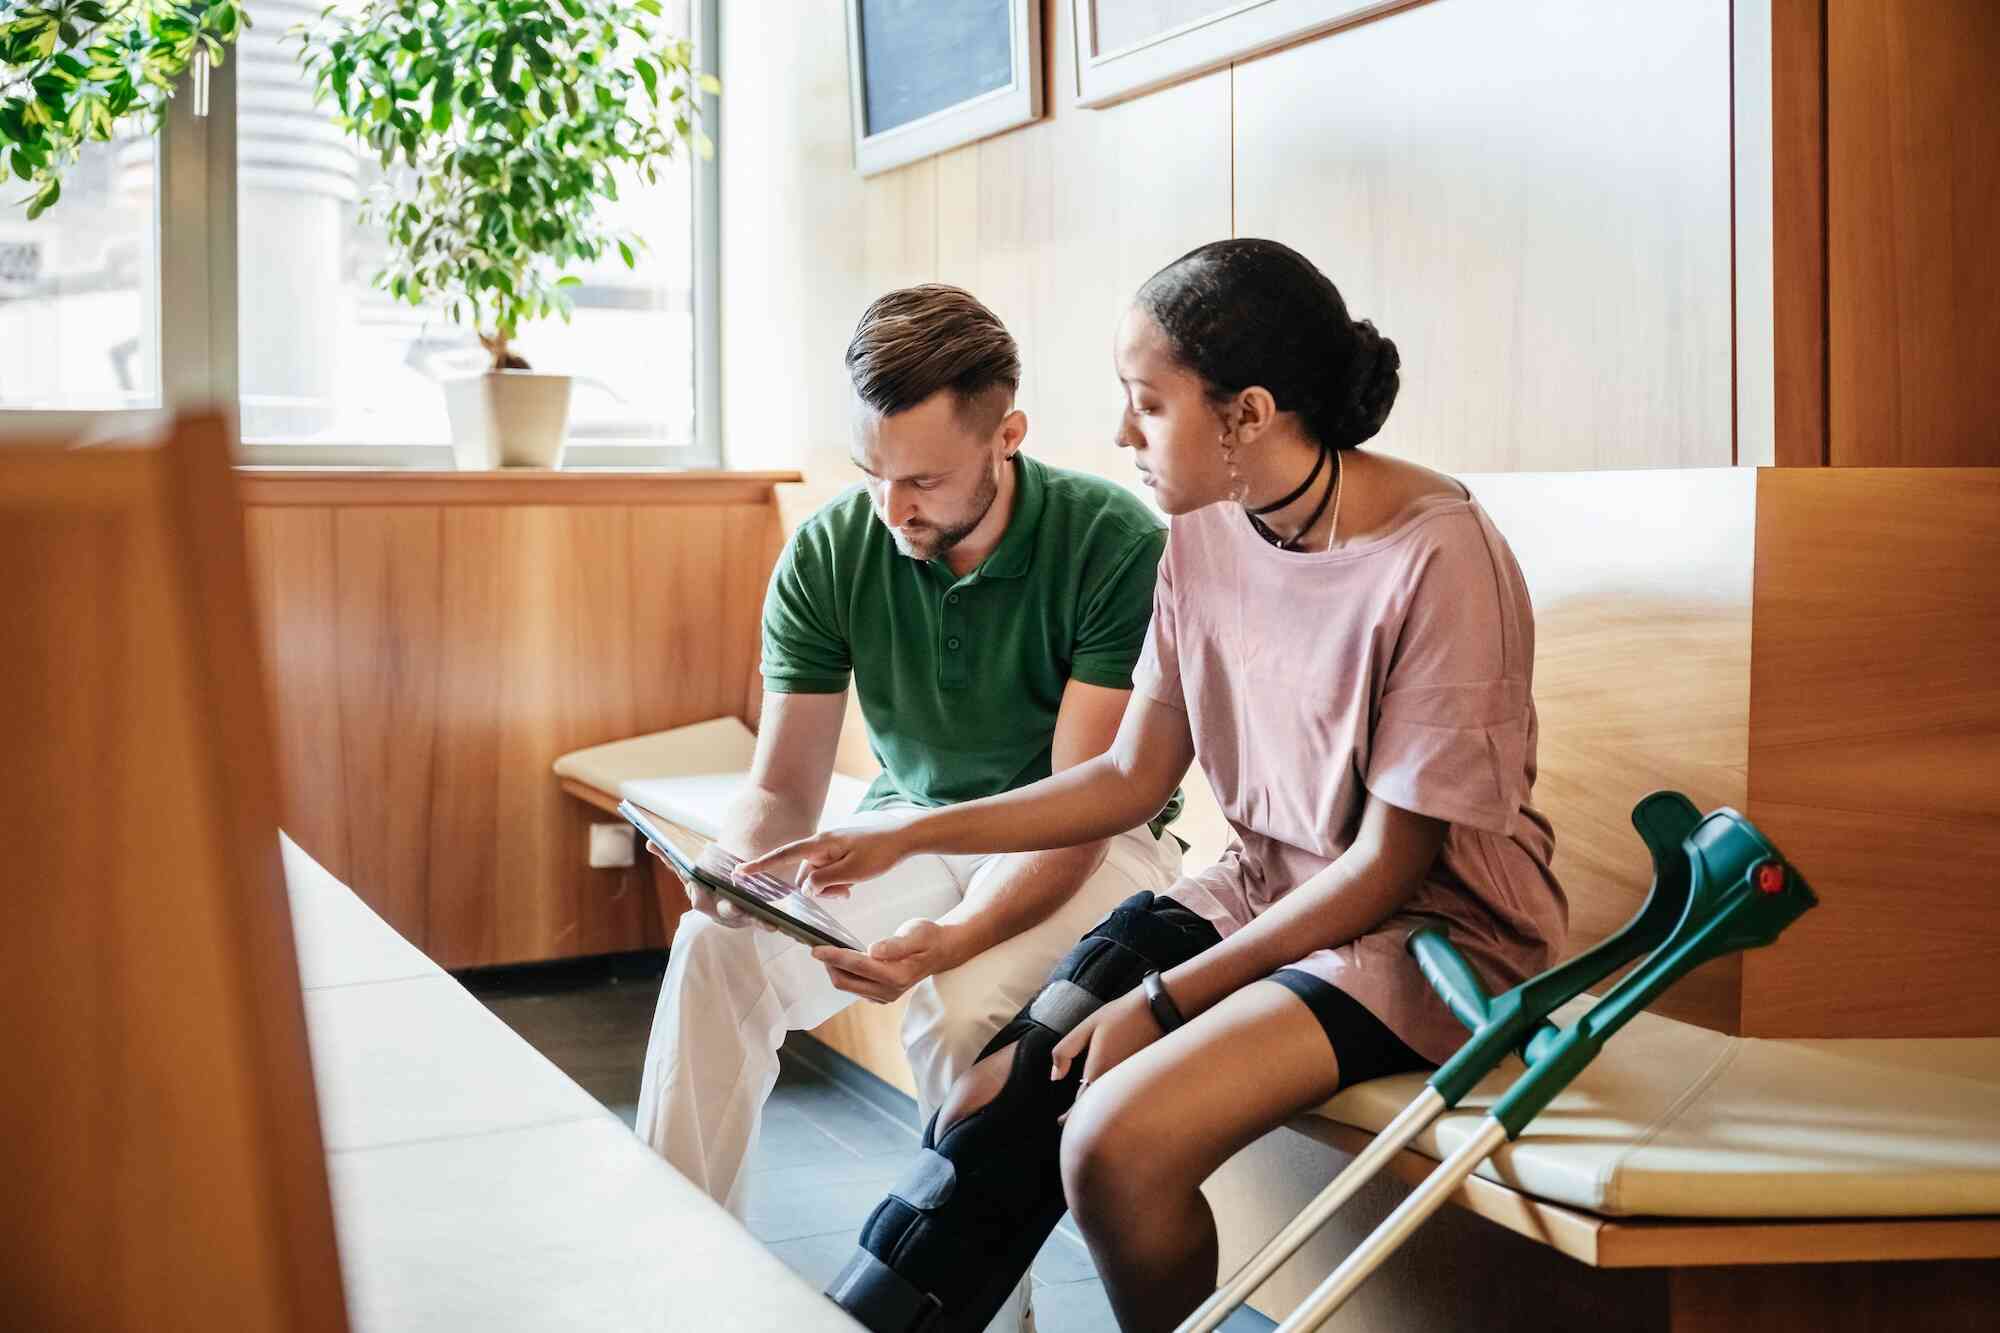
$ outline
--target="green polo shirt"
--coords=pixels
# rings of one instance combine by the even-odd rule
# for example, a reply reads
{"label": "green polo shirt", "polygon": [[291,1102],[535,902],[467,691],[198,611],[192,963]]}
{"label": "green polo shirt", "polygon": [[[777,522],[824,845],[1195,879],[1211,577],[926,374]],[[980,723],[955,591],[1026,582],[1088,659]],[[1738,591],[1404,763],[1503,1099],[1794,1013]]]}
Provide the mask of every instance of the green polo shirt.
{"label": "green polo shirt", "polygon": [[[1107,479],[1057,469],[1017,454],[1014,508],[1000,543],[981,565],[960,579],[943,559],[919,562],[901,554],[859,485],[802,522],[776,564],[763,609],[761,664],[765,689],[783,693],[838,693],[855,683],[873,751],[882,768],[861,809],[900,803],[937,807],[1021,787],[1051,774],[1051,743],[1065,687],[1070,680],[1128,690],[1149,623],[1165,528],[1143,503]],[[1179,812],[1178,792],[1160,822]]]}

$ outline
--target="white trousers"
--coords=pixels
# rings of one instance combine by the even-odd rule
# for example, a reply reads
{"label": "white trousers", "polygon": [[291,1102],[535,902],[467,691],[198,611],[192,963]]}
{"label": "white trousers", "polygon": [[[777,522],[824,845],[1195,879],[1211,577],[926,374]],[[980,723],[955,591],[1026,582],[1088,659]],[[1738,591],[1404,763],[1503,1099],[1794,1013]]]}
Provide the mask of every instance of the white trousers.
{"label": "white trousers", "polygon": [[[778,1049],[788,1031],[815,1028],[858,998],[833,987],[826,970],[804,947],[774,932],[751,928],[731,929],[690,911],[675,934],[649,1041],[636,1120],[636,1132],[680,1172],[741,1217],[744,1165],[756,1142],[763,1107],[779,1073]],[[999,1027],[1031,1000],[1061,956],[1123,899],[1140,890],[1164,891],[1179,876],[1179,844],[1142,827],[1113,838],[1098,870],[1048,919],[949,972],[928,978],[912,989],[901,1033],[926,1120]],[[882,939],[911,919],[939,917],[977,889],[1001,856],[915,856],[880,879],[856,886],[850,897],[820,902],[864,943]],[[892,811],[854,815],[853,824],[889,822]]]}

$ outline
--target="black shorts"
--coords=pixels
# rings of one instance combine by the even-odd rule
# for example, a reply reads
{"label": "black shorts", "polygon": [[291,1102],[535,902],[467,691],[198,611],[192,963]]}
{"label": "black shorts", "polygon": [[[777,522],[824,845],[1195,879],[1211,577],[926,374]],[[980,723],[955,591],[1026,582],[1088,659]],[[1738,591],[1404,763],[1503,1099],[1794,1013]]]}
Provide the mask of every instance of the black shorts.
{"label": "black shorts", "polygon": [[1391,1074],[1431,1068],[1432,1063],[1412,1050],[1359,1001],[1316,975],[1300,969],[1288,968],[1278,971],[1270,978],[1296,995],[1308,1006],[1320,1023],[1332,1047],[1339,1069],[1340,1084],[1343,1088]]}

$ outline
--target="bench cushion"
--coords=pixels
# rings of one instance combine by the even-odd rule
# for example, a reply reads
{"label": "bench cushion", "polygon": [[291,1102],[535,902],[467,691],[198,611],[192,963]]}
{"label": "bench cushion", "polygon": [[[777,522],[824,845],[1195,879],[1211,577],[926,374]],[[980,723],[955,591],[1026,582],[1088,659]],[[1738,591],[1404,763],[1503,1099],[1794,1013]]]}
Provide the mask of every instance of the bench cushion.
{"label": "bench cushion", "polygon": [[[630,801],[706,838],[716,837],[721,814],[745,780],[754,754],[755,736],[738,718],[726,717],[582,749],[559,757],[553,766],[557,775]],[[819,826],[840,822],[855,811],[866,794],[868,784],[839,773],[833,774]]]}
{"label": "bench cushion", "polygon": [[746,1232],[740,1223],[642,1144],[626,1127],[379,918],[343,884],[285,837],[281,850],[300,957],[305,1006],[350,1325],[358,1333],[477,1333],[512,1327],[546,1333],[594,1333],[606,1329],[764,1329],[860,1333],[859,1327]]}
{"label": "bench cushion", "polygon": [[[1740,1038],[1645,1013],[1617,1034],[1594,1062],[1522,1135],[1480,1168],[1480,1174],[1537,1197],[1606,1215],[1725,1218],[1934,1216],[2000,1213],[2000,1039],[1788,1040]],[[1423,1075],[1401,1075],[1349,1088],[1313,1114],[1371,1132],[1378,1131],[1423,1088]],[[1466,1140],[1523,1067],[1512,1059],[1420,1138],[1415,1147],[1440,1160]],[[1585,996],[1557,1013],[1566,1025],[1593,1003]]]}

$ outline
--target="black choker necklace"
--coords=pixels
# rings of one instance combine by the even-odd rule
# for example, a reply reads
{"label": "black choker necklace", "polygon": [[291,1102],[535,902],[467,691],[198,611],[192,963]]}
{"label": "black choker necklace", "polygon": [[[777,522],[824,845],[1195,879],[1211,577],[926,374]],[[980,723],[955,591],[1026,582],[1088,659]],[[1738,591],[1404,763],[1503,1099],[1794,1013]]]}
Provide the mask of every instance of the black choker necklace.
{"label": "black choker necklace", "polygon": [[1282,537],[1261,520],[1260,516],[1290,505],[1303,496],[1314,483],[1324,468],[1331,451],[1322,447],[1313,467],[1303,482],[1284,497],[1267,505],[1246,511],[1254,530],[1268,543],[1281,550],[1296,551],[1300,541],[1313,527],[1325,511],[1339,484],[1339,472],[1337,467],[1317,506],[1301,527],[1289,538]]}

